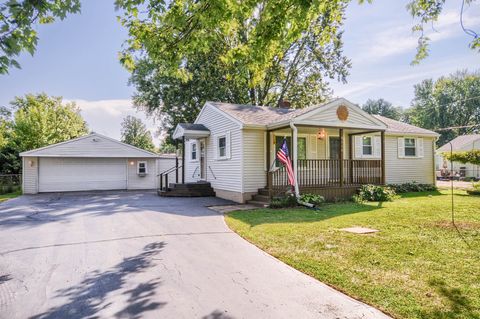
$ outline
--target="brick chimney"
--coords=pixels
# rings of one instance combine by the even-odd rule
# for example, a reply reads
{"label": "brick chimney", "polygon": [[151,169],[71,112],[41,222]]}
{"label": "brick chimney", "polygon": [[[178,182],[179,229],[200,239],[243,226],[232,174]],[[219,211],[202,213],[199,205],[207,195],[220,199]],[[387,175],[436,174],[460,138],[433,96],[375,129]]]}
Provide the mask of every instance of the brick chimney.
{"label": "brick chimney", "polygon": [[278,107],[281,108],[287,109],[291,107],[291,103],[289,101],[285,100],[281,100],[280,102],[279,100]]}

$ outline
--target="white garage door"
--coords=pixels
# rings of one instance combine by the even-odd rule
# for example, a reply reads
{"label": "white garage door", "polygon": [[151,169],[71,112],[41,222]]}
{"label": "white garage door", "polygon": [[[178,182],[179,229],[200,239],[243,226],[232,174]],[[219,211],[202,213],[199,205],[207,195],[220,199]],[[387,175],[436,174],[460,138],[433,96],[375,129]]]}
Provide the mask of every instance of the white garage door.
{"label": "white garage door", "polygon": [[126,189],[127,179],[127,167],[125,159],[117,158],[40,158],[39,169],[39,192],[54,192],[75,191],[98,190],[109,190]]}

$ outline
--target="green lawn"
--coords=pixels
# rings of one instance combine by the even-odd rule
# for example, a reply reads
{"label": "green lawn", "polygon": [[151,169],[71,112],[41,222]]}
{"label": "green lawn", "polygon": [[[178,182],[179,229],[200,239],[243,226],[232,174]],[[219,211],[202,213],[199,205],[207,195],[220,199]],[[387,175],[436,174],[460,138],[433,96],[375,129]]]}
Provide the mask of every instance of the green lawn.
{"label": "green lawn", "polygon": [[0,196],[0,203],[1,203],[9,199],[17,197],[21,195],[21,191],[17,191],[12,193],[2,194]]}
{"label": "green lawn", "polygon": [[[393,202],[360,204],[346,203],[326,205],[319,211],[299,208],[279,210],[264,209],[232,212],[226,218],[228,225],[243,237],[284,262],[356,298],[374,306],[395,317],[402,318],[480,318],[480,196],[468,196],[464,191],[457,191],[455,197],[458,232],[451,224],[450,197],[447,191],[407,194]],[[379,233],[364,235],[351,234],[338,229],[353,226],[361,226],[379,229]]]}

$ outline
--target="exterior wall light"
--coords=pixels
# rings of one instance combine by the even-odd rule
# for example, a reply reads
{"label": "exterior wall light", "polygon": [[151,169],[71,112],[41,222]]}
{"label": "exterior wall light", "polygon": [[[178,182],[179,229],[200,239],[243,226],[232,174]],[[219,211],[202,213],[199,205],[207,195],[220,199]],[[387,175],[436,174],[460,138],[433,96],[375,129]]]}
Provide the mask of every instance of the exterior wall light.
{"label": "exterior wall light", "polygon": [[133,165],[136,163],[134,161],[130,161],[130,165],[134,166]]}
{"label": "exterior wall light", "polygon": [[29,160],[29,162],[28,162],[30,167],[34,167],[35,162],[33,160]]}
{"label": "exterior wall light", "polygon": [[325,129],[321,128],[323,129],[319,129],[319,131],[317,133],[317,137],[319,140],[323,140],[326,136],[326,134]]}

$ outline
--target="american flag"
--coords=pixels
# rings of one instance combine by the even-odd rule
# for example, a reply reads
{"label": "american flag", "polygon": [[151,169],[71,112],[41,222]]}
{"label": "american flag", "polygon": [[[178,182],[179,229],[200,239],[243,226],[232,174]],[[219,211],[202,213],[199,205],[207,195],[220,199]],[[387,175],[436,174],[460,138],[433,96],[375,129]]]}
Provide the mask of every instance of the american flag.
{"label": "american flag", "polygon": [[277,159],[285,166],[287,171],[289,184],[293,186],[295,185],[295,179],[291,161],[289,156],[289,152],[286,138],[284,138],[282,145],[279,149],[277,153]]}

